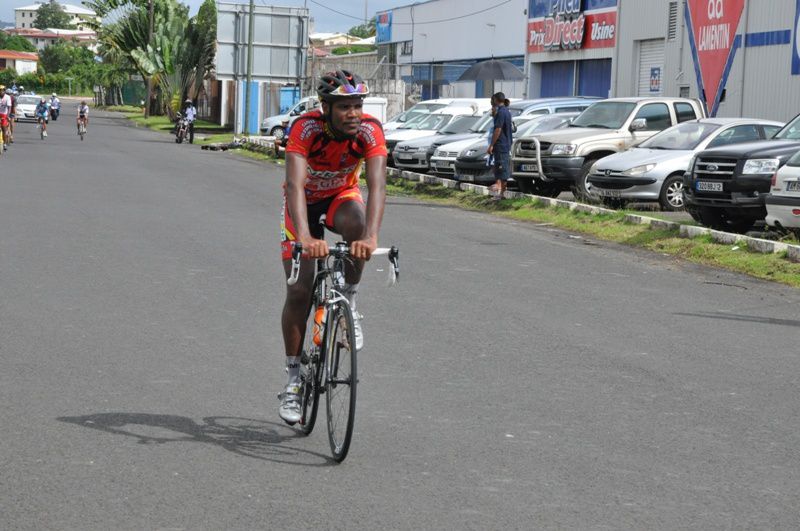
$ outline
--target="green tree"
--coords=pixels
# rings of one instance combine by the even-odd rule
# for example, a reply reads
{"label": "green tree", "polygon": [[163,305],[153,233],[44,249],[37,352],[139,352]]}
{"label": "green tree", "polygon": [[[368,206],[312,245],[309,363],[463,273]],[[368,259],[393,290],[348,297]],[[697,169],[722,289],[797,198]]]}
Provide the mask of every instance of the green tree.
{"label": "green tree", "polygon": [[357,37],[364,39],[365,38],[371,37],[376,35],[376,31],[375,18],[364,24],[358,25],[353,27],[348,30],[348,34]]}
{"label": "green tree", "polygon": [[0,49],[27,52],[36,52],[36,47],[23,37],[17,35],[9,36],[0,30]]}
{"label": "green tree", "polygon": [[50,73],[65,72],[75,65],[84,64],[90,64],[94,62],[94,55],[90,50],[83,46],[72,43],[61,41],[46,47],[39,54],[40,64],[46,72]]}
{"label": "green tree", "polygon": [[75,29],[75,26],[71,24],[71,17],[66,13],[61,5],[55,0],[49,0],[51,2],[40,5],[34,23],[34,27],[40,29],[54,28],[67,29]]}

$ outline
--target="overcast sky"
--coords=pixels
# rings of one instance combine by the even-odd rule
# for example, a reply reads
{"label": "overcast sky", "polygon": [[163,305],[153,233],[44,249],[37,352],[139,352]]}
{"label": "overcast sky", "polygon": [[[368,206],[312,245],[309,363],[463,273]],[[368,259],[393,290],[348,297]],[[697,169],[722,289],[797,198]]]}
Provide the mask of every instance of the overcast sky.
{"label": "overcast sky", "polygon": [[[411,4],[416,0],[338,0],[334,2],[330,0],[317,0],[317,4],[310,0],[280,0],[276,1],[262,0],[255,0],[255,5],[269,5],[299,7],[307,6],[315,22],[314,31],[319,32],[331,32],[344,31],[363,22],[366,5],[369,19],[378,11]],[[14,23],[14,8],[36,3],[35,0],[0,0],[0,20]],[[192,15],[196,13],[203,0],[181,0],[183,4],[188,4]],[[65,1],[60,3],[81,5],[79,0]],[[338,14],[320,5],[320,4],[328,6],[344,14]],[[249,3],[249,0],[230,0],[236,3]]]}

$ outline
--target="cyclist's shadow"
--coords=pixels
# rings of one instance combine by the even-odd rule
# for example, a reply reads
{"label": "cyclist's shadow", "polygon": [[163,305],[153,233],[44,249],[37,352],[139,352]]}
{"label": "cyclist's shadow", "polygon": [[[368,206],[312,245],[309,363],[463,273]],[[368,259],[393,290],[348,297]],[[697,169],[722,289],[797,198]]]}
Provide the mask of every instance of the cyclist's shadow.
{"label": "cyclist's shadow", "polygon": [[[309,466],[328,466],[336,463],[326,455],[288,446],[285,442],[305,437],[296,433],[289,435],[282,435],[276,428],[285,425],[251,419],[232,417],[204,417],[202,424],[186,417],[172,415],[137,413],[117,413],[102,413],[73,417],[60,417],[56,420],[111,433],[137,438],[139,444],[160,444],[176,442],[197,442],[217,445],[227,450],[243,456],[289,464]],[[312,461],[297,458],[300,453],[312,458]],[[167,430],[174,433],[163,434]],[[314,462],[318,459],[322,462]]]}

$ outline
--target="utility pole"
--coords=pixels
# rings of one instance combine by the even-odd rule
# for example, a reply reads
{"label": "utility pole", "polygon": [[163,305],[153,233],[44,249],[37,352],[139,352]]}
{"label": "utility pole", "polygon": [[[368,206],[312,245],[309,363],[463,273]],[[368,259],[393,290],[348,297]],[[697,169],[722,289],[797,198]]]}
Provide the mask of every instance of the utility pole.
{"label": "utility pole", "polygon": [[251,99],[252,64],[253,50],[254,15],[254,0],[250,0],[248,39],[247,71],[245,97],[245,108],[244,131],[248,136],[250,131],[249,124],[249,119]]}
{"label": "utility pole", "polygon": [[[148,41],[148,45],[152,44],[154,19],[154,0],[149,0],[149,18]],[[145,118],[149,118],[150,114],[150,109],[152,94],[152,76],[148,76],[147,83],[147,94],[145,108]]]}

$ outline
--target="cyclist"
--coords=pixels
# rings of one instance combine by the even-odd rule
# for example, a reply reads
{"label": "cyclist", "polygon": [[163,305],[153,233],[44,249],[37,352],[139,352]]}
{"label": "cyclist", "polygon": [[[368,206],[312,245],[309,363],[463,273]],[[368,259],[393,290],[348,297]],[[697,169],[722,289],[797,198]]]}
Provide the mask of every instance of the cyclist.
{"label": "cyclist", "polygon": [[54,122],[58,119],[60,112],[60,101],[55,92],[51,96],[50,102],[51,112],[51,116]]}
{"label": "cyclist", "polygon": [[[314,273],[314,259],[327,256],[328,250],[320,220],[325,214],[325,227],[339,234],[349,244],[354,263],[345,270],[345,295],[350,303],[354,318],[357,351],[364,345],[360,317],[356,310],[356,295],[364,264],[376,248],[384,208],[387,153],[382,127],[376,118],[363,113],[363,98],[370,93],[367,85],[359,76],[340,69],[322,76],[319,80],[317,90],[322,107],[301,115],[292,125],[286,149],[286,177],[282,221],[282,259],[287,278],[290,273],[293,242],[301,242],[306,256],[296,284],[288,287],[282,315],[282,323],[289,382],[280,397],[279,416],[290,425],[300,421],[300,357],[312,292]],[[366,208],[358,184],[363,164],[365,165],[369,199]]]}
{"label": "cyclist", "polygon": [[193,143],[194,131],[194,122],[196,118],[196,109],[193,104],[191,99],[187,98],[184,103],[184,109],[183,114],[187,121],[188,125],[189,143]]}
{"label": "cyclist", "polygon": [[16,107],[18,94],[17,90],[12,88],[10,96],[11,98],[11,109],[9,115],[9,136],[8,143],[14,143],[14,125],[16,118]]}
{"label": "cyclist", "polygon": [[40,101],[35,109],[35,115],[38,123],[43,130],[42,137],[47,137],[47,123],[49,119],[49,104],[44,97],[40,97]]}
{"label": "cyclist", "polygon": [[2,129],[3,144],[1,149],[6,150],[9,143],[10,136],[9,127],[9,115],[12,109],[12,103],[11,96],[8,94],[4,85],[0,85],[0,129]]}
{"label": "cyclist", "polygon": [[80,133],[80,125],[83,121],[85,131],[88,130],[89,116],[89,108],[85,100],[82,100],[79,105],[77,118],[76,125],[78,129],[78,133]]}

